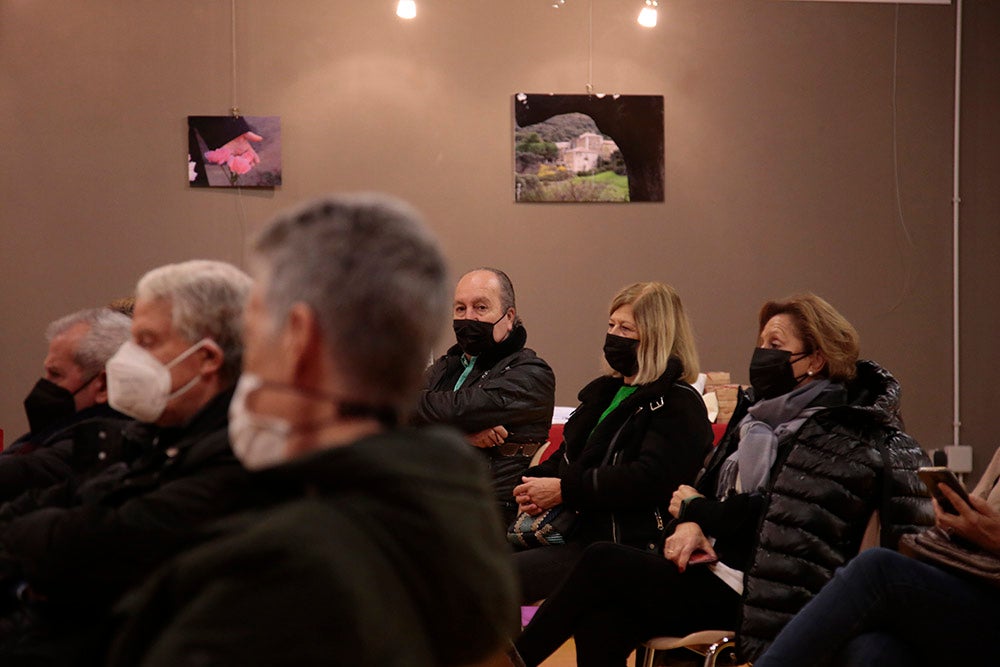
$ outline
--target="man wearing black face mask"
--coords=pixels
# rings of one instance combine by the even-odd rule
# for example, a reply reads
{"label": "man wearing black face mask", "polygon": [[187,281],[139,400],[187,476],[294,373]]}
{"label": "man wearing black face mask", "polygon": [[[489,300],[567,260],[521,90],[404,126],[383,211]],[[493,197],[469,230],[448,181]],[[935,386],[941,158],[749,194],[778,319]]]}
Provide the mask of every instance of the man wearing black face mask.
{"label": "man wearing black face mask", "polygon": [[91,426],[98,427],[108,420],[123,420],[127,418],[108,406],[105,363],[129,336],[131,321],[127,316],[106,308],[96,308],[75,312],[51,323],[47,328],[48,351],[43,364],[44,373],[23,401],[30,430],[5,449],[0,457],[0,500],[9,499],[30,488],[38,488],[64,479],[73,473],[72,461],[74,436]]}
{"label": "man wearing black face mask", "polygon": [[482,268],[467,273],[457,283],[454,300],[454,328],[457,342],[427,370],[425,389],[420,394],[416,417],[420,423],[447,423],[461,430],[471,445],[480,448],[488,458],[501,511],[508,525],[515,517],[518,509],[511,493],[539,446],[546,441],[554,407],[555,377],[549,365],[525,345],[527,334],[516,312],[513,286],[508,276],[498,269]]}

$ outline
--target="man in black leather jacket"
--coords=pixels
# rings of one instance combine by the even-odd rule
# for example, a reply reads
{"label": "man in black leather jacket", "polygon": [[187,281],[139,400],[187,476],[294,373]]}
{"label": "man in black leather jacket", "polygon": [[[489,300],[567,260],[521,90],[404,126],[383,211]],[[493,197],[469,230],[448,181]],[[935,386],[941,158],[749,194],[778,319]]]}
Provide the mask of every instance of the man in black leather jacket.
{"label": "man in black leather jacket", "polygon": [[538,448],[546,441],[554,406],[555,377],[549,365],[525,345],[527,333],[516,312],[513,286],[508,276],[498,269],[482,268],[466,273],[456,285],[453,312],[457,344],[431,365],[426,374],[426,384],[420,395],[416,416],[418,423],[446,423],[461,430],[470,444],[481,449],[488,460],[493,478],[496,496],[504,519],[508,524],[515,518],[518,507],[511,494]]}

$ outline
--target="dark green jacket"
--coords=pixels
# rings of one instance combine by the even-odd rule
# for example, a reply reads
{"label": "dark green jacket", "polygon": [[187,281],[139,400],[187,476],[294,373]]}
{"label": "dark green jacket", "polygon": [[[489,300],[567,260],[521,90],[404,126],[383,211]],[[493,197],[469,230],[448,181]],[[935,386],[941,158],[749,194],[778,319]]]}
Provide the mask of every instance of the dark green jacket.
{"label": "dark green jacket", "polygon": [[294,491],[292,498],[268,510],[242,515],[219,526],[215,539],[177,558],[119,605],[124,624],[111,650],[110,665],[171,665],[228,664],[279,665],[457,665],[470,663],[496,650],[517,630],[517,598],[508,551],[496,526],[498,521],[482,462],[455,432],[439,428],[403,430],[366,438],[350,446],[325,450],[260,474],[259,483]]}

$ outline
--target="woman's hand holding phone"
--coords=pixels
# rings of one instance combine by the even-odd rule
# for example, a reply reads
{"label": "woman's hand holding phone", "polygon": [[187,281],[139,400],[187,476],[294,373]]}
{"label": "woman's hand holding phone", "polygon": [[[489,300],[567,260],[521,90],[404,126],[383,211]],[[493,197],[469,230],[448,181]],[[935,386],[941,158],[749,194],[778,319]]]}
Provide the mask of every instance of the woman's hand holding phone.
{"label": "woman's hand holding phone", "polygon": [[957,514],[944,512],[935,499],[936,524],[949,535],[956,535],[996,555],[1000,555],[1000,513],[979,496],[967,496],[969,503],[965,500],[949,486],[943,484],[941,492],[957,511]]}
{"label": "woman's hand holding phone", "polygon": [[947,513],[954,514],[958,513],[954,506],[947,496],[943,495],[942,488],[946,487],[953,491],[957,496],[961,498],[965,505],[969,505],[969,495],[962,484],[950,469],[942,466],[920,467],[917,472],[923,483],[942,510]]}

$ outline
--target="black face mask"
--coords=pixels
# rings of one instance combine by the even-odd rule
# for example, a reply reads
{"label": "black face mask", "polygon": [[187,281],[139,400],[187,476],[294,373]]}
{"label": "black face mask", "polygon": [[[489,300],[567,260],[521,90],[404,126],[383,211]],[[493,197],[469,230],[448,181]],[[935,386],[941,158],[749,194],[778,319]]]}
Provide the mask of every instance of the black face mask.
{"label": "black face mask", "polygon": [[605,358],[612,369],[620,373],[625,377],[630,377],[638,374],[638,360],[637,355],[639,340],[619,336],[608,333],[603,348]]}
{"label": "black face mask", "polygon": [[[807,375],[796,377],[792,368],[792,353],[784,350],[769,348],[755,348],[750,364],[749,370],[750,382],[758,399],[768,399],[780,396],[793,390]],[[800,359],[809,355],[806,351],[795,355]]]}
{"label": "black face mask", "polygon": [[61,422],[70,419],[76,412],[74,396],[91,382],[93,377],[81,385],[74,393],[44,378],[39,379],[24,401],[25,412],[29,423],[30,431],[35,434],[46,431]]}
{"label": "black face mask", "polygon": [[494,326],[506,317],[506,313],[493,323],[485,321],[466,319],[454,319],[453,324],[457,342],[463,352],[470,356],[479,356],[496,345],[493,336]]}

